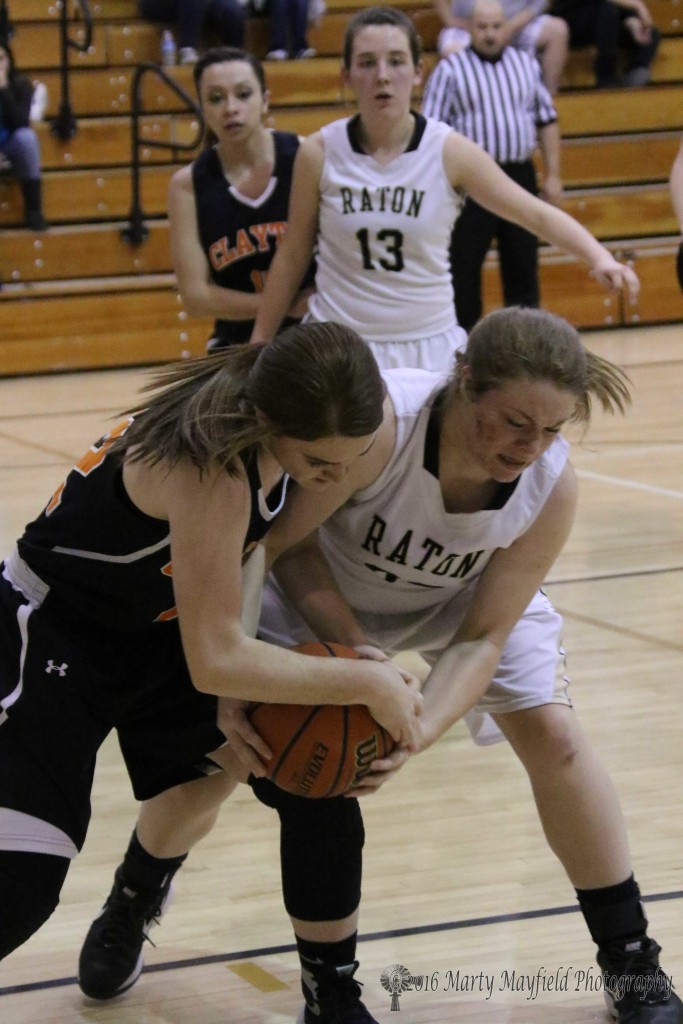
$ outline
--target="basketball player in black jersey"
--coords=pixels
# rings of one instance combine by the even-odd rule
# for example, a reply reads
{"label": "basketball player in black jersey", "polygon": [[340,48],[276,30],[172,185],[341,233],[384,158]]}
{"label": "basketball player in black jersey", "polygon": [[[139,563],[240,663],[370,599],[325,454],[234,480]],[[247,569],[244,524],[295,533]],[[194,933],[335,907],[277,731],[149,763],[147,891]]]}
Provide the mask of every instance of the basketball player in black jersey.
{"label": "basketball player in black jersey", "polygon": [[[300,138],[293,133],[269,130],[264,124],[269,98],[262,64],[250,53],[238,49],[223,47],[206,51],[194,68],[194,78],[206,129],[206,147],[193,163],[175,172],[169,187],[169,218],[172,258],[182,302],[190,315],[216,318],[209,349],[248,341],[260,304],[265,278],[279,242],[285,232],[293,164]],[[304,280],[304,289],[295,296],[286,325],[300,318],[307,309],[307,295],[313,280],[312,269]]]}
{"label": "basketball player in black jersey", "polygon": [[[155,795],[178,789],[194,808],[223,784],[219,769],[231,761],[219,723],[219,698],[314,703],[366,703],[397,741],[413,742],[421,699],[402,673],[389,664],[313,657],[282,651],[258,640],[243,626],[242,562],[248,551],[254,560],[263,549],[258,544],[274,520],[286,526],[289,477],[318,504],[324,491],[372,447],[383,416],[384,386],[372,355],[358,334],[340,325],[303,325],[290,328],[268,346],[241,346],[169,368],[160,374],[160,386],[85,454],[0,566],[0,960],[29,938],[54,911],[71,860],[83,846],[89,821],[92,778],[98,749],[111,730],[116,729],[135,795],[143,803],[139,824],[120,881],[134,897],[147,885],[144,829],[155,830],[144,809]],[[98,997],[98,976],[95,967],[81,985]],[[132,984],[140,969],[135,963],[121,985]]]}

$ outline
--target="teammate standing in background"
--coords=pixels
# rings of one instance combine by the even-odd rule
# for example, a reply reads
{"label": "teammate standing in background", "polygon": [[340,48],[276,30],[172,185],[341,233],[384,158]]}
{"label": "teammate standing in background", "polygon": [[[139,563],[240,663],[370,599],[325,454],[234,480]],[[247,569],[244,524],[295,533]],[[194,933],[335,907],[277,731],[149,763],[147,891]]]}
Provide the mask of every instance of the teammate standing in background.
{"label": "teammate standing in background", "polygon": [[483,207],[522,226],[588,264],[596,277],[606,288],[627,288],[634,298],[639,286],[635,272],[612,256],[580,223],[516,185],[478,145],[444,125],[412,112],[411,95],[422,80],[420,40],[411,17],[391,7],[371,7],[352,15],[343,41],[344,78],[357,100],[358,114],[332,123],[303,141],[295,165],[287,233],[269,273],[263,303],[256,317],[253,341],[271,338],[296,293],[314,251],[316,260],[315,291],[309,302],[310,319],[348,324],[370,343],[381,368],[415,366],[428,370],[448,369],[466,334],[457,324],[450,267],[451,234],[463,201],[463,190]]}
{"label": "teammate standing in background", "polygon": [[588,264],[593,275],[607,288],[627,287],[632,298],[638,291],[637,277],[572,218],[517,186],[480,147],[456,132],[411,110],[411,97],[422,78],[419,37],[410,17],[388,6],[361,10],[348,21],[343,50],[344,78],[357,99],[358,114],[327,125],[302,143],[295,164],[287,231],[272,265],[252,339],[271,339],[298,289],[315,250],[316,256],[316,290],[308,305],[311,320],[348,323],[369,342],[381,367],[414,366],[429,369],[451,368],[454,352],[465,339],[455,317],[449,265],[450,236],[462,204],[463,191],[487,209],[520,225]]}
{"label": "teammate standing in background", "polygon": [[[209,349],[248,341],[260,303],[266,276],[277,247],[285,231],[294,158],[300,144],[296,134],[269,130],[265,125],[269,96],[262,65],[250,52],[224,46],[207,51],[194,66],[194,79],[206,128],[206,148],[192,163],[173,174],[169,189],[169,218],[172,260],[183,304],[190,316],[216,317]],[[285,326],[300,318],[307,309],[306,291],[295,296]]]}

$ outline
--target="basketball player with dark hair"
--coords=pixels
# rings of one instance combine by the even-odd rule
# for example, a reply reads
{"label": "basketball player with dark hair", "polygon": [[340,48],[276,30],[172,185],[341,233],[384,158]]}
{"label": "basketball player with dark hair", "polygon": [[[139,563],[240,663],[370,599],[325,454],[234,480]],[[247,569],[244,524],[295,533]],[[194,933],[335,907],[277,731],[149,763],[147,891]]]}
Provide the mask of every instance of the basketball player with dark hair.
{"label": "basketball player with dark hair", "polygon": [[156,391],[88,451],[25,531],[0,571],[0,959],[26,941],[54,911],[71,861],[86,840],[95,757],[109,731],[116,729],[136,797],[145,802],[132,845],[139,854],[132,879],[124,876],[133,889],[143,884],[148,860],[141,842],[156,823],[144,810],[157,794],[171,792],[179,807],[191,805],[196,839],[211,827],[217,805],[232,785],[216,771],[232,759],[219,724],[219,697],[367,704],[397,740],[414,741],[420,697],[393,666],[311,657],[280,651],[253,637],[243,623],[242,562],[250,552],[259,589],[259,542],[279,515],[285,517],[288,480],[311,494],[312,503],[372,448],[382,419],[385,388],[371,352],[353,330],[337,325],[293,326],[267,346],[239,346],[162,370]]}
{"label": "basketball player with dark hair", "polygon": [[[204,53],[192,71],[206,130],[205,149],[192,163],[173,174],[169,189],[169,221],[172,261],[184,307],[190,315],[216,318],[208,349],[249,341],[270,264],[286,227],[293,164],[300,140],[296,134],[268,129],[264,123],[270,98],[262,65],[254,55],[238,48],[218,47]],[[292,325],[306,311],[308,289],[295,295],[284,326]],[[312,271],[303,286],[312,285]]]}

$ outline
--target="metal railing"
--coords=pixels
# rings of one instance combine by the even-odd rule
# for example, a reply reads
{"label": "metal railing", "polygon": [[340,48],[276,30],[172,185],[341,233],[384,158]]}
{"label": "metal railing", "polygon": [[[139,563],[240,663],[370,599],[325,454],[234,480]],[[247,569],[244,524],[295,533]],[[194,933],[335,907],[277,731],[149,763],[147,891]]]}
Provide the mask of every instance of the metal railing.
{"label": "metal railing", "polygon": [[[60,16],[60,102],[57,114],[53,120],[51,127],[54,134],[64,141],[73,137],[77,129],[77,124],[70,101],[69,50],[73,49],[80,52],[87,52],[92,43],[93,31],[93,20],[89,0],[73,0],[74,16],[71,20],[69,14],[69,0],[60,0],[59,6]],[[69,34],[69,24],[77,22],[76,11],[80,12],[84,28],[83,39],[72,38]]]}
{"label": "metal railing", "polygon": [[[191,96],[158,64],[148,62],[137,65],[131,81],[131,173],[132,201],[128,224],[121,232],[123,238],[133,246],[140,245],[148,236],[149,232],[144,222],[144,213],[141,206],[140,187],[141,150],[152,148],[170,150],[172,154],[196,149],[202,140],[204,129],[203,120],[200,109]],[[145,113],[143,107],[142,82],[144,77],[149,74],[155,75],[183,101],[187,109],[195,115],[198,121],[197,137],[191,143],[157,140],[142,136],[140,132],[140,119]]]}

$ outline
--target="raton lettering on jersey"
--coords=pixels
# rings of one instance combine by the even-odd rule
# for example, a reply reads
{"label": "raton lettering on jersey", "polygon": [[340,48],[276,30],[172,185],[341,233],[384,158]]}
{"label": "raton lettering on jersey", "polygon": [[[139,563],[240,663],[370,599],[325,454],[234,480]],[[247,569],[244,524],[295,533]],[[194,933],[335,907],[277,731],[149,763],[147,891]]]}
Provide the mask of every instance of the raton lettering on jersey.
{"label": "raton lettering on jersey", "polygon": [[376,481],[368,488],[359,492],[320,529],[320,545],[329,558],[337,579],[351,605],[359,611],[374,612],[377,607],[377,586],[382,585],[382,614],[416,613],[440,605],[477,579],[496,549],[510,546],[516,538],[526,531],[540,512],[566,462],[570,446],[561,437],[509,487],[501,487],[496,507],[478,512],[448,513],[444,506],[437,474],[439,435],[438,400],[448,379],[447,375],[412,369],[387,371],[383,374],[397,418],[397,438],[394,454]]}
{"label": "raton lettering on jersey", "polygon": [[[462,205],[462,199],[447,179],[443,163],[443,145],[449,130],[447,125],[416,115],[415,131],[406,151],[383,165],[361,149],[356,118],[338,120],[321,128],[325,157],[320,180],[320,207],[316,283],[317,290],[308,304],[314,321],[332,320],[350,324],[368,341],[399,341],[435,335],[451,328],[453,321],[453,294],[448,256],[451,232]],[[419,293],[419,302],[406,303],[406,291]],[[377,317],[378,306],[389,311],[386,316]]]}

